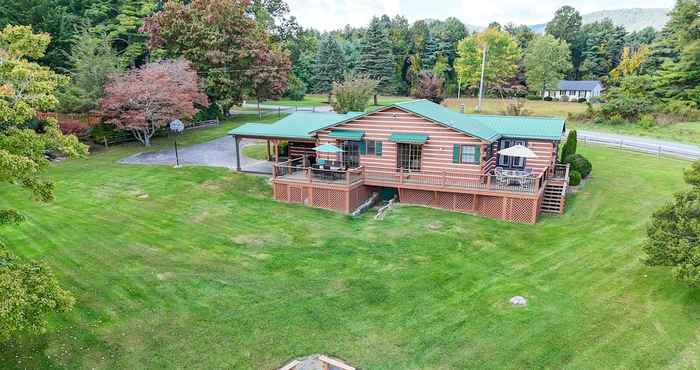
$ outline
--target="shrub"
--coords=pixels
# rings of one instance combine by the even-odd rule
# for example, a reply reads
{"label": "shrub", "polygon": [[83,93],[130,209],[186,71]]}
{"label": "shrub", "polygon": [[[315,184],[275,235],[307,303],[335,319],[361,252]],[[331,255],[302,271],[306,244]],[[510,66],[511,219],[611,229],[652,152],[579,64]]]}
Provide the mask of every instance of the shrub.
{"label": "shrub", "polygon": [[569,185],[572,186],[577,186],[581,183],[582,177],[580,173],[578,171],[572,170],[569,174]]}
{"label": "shrub", "polygon": [[61,131],[64,135],[73,135],[71,134],[77,135],[84,131],[85,128],[83,126],[79,121],[73,120],[65,120],[59,122],[59,127]]}
{"label": "shrub", "polygon": [[550,102],[554,99],[550,96],[547,96],[542,99],[545,101]]}
{"label": "shrub", "polygon": [[41,119],[33,118],[33,119],[25,123],[26,128],[32,129],[33,130],[38,133],[43,133],[45,132],[45,128],[48,124],[48,121]]}
{"label": "shrub", "polygon": [[375,94],[377,86],[377,81],[373,80],[368,77],[347,75],[343,83],[333,83],[333,93],[336,97],[336,101],[332,103],[333,108],[335,112],[342,114],[349,112],[362,112],[366,109],[370,99]]}
{"label": "shrub", "polygon": [[594,104],[598,104],[602,102],[601,98],[599,97],[593,97],[590,99],[590,103]]}
{"label": "shrub", "polygon": [[529,94],[531,95],[527,95],[526,99],[532,101],[539,101],[543,99],[541,96],[535,95]]}
{"label": "shrub", "polygon": [[570,100],[569,96],[565,95],[563,95],[562,97],[561,95],[560,101],[563,102],[569,102]]}
{"label": "shrub", "polygon": [[216,103],[212,103],[207,107],[201,105],[195,102],[195,106],[198,111],[193,118],[193,122],[198,122],[217,119],[219,120],[223,120],[223,112],[220,106]]}
{"label": "shrub", "polygon": [[583,179],[589,176],[592,170],[592,165],[590,161],[583,156],[579,154],[575,154],[567,157],[564,162],[571,164],[571,170],[579,173]]}
{"label": "shrub", "polygon": [[576,101],[578,101],[578,103],[584,103],[588,104],[589,103],[587,99],[585,98],[580,98]]}
{"label": "shrub", "polygon": [[576,130],[571,130],[568,135],[566,142],[563,146],[561,150],[561,155],[560,157],[562,162],[566,162],[567,158],[575,154],[577,150],[577,134]]}
{"label": "shrub", "polygon": [[625,123],[626,123],[626,121],[624,117],[621,114],[615,113],[608,118],[607,123],[611,125],[621,125]]}
{"label": "shrub", "polygon": [[525,102],[520,99],[515,98],[511,99],[503,113],[509,116],[526,116],[530,115],[531,111],[525,108]]}
{"label": "shrub", "polygon": [[303,81],[295,76],[294,74],[291,74],[288,81],[288,86],[286,92],[283,94],[290,99],[296,101],[300,101],[304,99],[307,89],[307,88]]}
{"label": "shrub", "polygon": [[638,123],[641,128],[645,129],[649,129],[656,124],[655,119],[653,115],[649,114],[644,114],[640,119]]}
{"label": "shrub", "polygon": [[413,96],[419,99],[427,99],[437,104],[439,104],[446,98],[443,89],[444,83],[442,79],[431,71],[422,71],[415,87],[412,92]]}

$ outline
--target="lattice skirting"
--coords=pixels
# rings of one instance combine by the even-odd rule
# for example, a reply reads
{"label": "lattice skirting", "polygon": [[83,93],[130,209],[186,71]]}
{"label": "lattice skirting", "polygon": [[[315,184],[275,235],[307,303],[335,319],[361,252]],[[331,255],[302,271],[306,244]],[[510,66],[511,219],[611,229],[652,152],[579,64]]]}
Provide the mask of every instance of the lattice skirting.
{"label": "lattice skirting", "polygon": [[302,184],[298,185],[294,184],[274,183],[274,193],[275,199],[285,202],[303,204],[311,207],[327,209],[340,211],[346,213],[350,213],[369,198],[369,192],[366,186],[360,186],[350,189],[341,189],[319,188]]}
{"label": "lattice skirting", "polygon": [[485,216],[491,218],[521,223],[527,223],[531,224],[536,222],[539,211],[539,206],[541,202],[539,199],[513,198],[505,197],[430,191],[410,189],[400,189],[399,194],[401,203],[414,204],[468,213],[473,213]]}

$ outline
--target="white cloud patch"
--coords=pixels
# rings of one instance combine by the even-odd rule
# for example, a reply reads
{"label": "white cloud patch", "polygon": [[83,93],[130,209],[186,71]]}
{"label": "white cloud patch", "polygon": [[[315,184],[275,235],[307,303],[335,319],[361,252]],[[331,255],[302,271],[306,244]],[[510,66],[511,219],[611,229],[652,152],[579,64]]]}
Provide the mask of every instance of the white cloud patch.
{"label": "white cloud patch", "polygon": [[[287,0],[290,6],[292,15],[296,16],[300,24],[306,27],[312,27],[322,30],[340,29],[347,24],[354,26],[367,26],[371,17],[386,14],[392,16],[399,14],[405,16],[411,21],[427,18],[443,19],[452,16],[456,17],[466,24],[484,26],[495,20],[503,24],[510,22],[529,25],[543,23],[551,19],[556,9],[571,2],[564,0],[465,0],[460,1],[450,0]],[[641,7],[646,8],[671,8],[676,0],[618,0],[614,2],[607,0],[588,0],[574,6],[583,14],[600,10]]]}

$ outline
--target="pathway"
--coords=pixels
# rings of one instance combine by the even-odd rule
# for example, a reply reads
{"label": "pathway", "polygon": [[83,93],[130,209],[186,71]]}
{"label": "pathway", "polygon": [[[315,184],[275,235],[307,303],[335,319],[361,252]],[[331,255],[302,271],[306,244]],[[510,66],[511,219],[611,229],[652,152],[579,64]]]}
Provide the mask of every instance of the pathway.
{"label": "pathway", "polygon": [[[185,165],[191,165],[221,167],[236,169],[236,151],[234,139],[229,135],[211,141],[182,148],[178,148],[180,164]],[[120,163],[127,164],[160,165],[176,165],[176,159],[174,149],[162,150],[164,151],[140,153],[130,156],[121,160]],[[272,166],[270,162],[246,157],[241,153],[240,159],[242,168],[247,171],[270,173],[272,172]],[[243,139],[241,142],[241,148],[247,145],[255,144],[256,141]]]}

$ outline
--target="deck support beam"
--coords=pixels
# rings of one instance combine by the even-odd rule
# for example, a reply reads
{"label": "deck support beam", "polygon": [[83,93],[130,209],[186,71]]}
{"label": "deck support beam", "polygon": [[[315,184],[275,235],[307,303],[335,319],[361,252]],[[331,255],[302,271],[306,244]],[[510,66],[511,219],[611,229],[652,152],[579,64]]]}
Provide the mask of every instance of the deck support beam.
{"label": "deck support beam", "polygon": [[234,136],[235,143],[236,149],[236,161],[237,171],[240,172],[241,172],[240,152],[240,137],[238,136]]}

